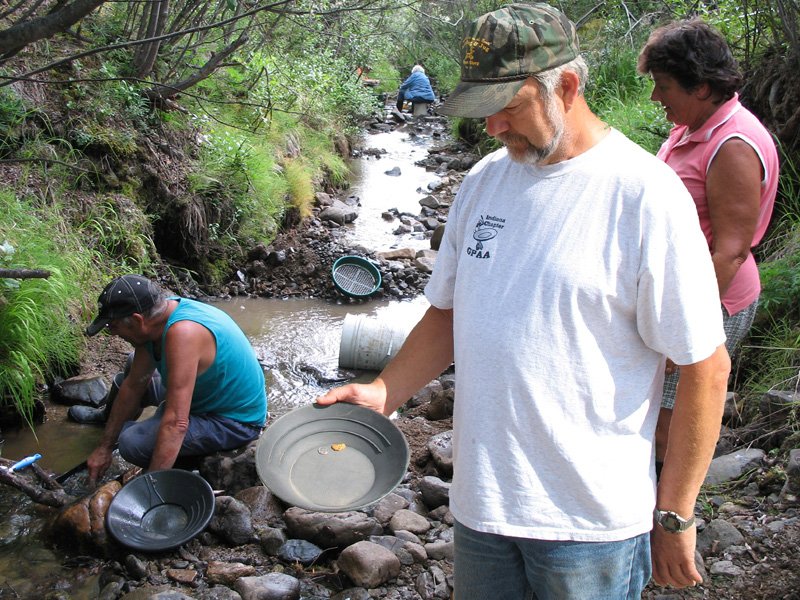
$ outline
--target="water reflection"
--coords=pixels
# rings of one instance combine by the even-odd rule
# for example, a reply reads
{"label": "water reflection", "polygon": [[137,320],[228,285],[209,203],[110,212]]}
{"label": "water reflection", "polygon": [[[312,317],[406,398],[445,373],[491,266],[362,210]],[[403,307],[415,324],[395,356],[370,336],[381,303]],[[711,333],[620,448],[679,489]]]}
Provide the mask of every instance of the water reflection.
{"label": "water reflection", "polygon": [[[268,368],[267,381],[271,415],[278,415],[309,402],[335,385],[349,373],[339,372],[338,355],[343,321],[346,314],[362,314],[381,320],[413,324],[421,317],[428,305],[423,296],[409,301],[373,301],[362,304],[340,305],[313,299],[236,299],[215,304],[221,309],[231,315],[253,344],[260,359]],[[361,379],[371,379],[376,373],[365,373]]]}
{"label": "water reflection", "polygon": [[[395,207],[399,212],[417,216],[420,212],[419,200],[429,194],[428,184],[438,181],[439,177],[414,163],[424,158],[431,143],[431,136],[423,134],[412,136],[407,131],[400,130],[393,132],[367,135],[364,140],[365,147],[387,150],[380,158],[365,158],[353,163],[356,176],[351,193],[362,199],[359,217],[346,230],[345,239],[377,251],[385,250],[394,247],[411,247],[417,249],[429,247],[429,241],[421,233],[400,235],[393,234],[400,221],[385,221],[381,216],[383,212]],[[395,167],[400,169],[400,176],[385,175]]]}

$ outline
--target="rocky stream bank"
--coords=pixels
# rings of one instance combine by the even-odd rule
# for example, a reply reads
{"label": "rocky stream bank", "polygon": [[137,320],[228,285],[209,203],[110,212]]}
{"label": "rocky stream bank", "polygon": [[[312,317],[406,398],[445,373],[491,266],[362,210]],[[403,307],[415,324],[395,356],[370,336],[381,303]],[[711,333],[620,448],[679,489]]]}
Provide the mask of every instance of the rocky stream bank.
{"label": "rocky stream bank", "polygon": [[[411,447],[411,459],[405,479],[391,494],[364,510],[336,514],[311,512],[285,505],[260,483],[254,466],[255,444],[224,456],[207,457],[198,470],[218,492],[214,517],[206,531],[175,551],[156,554],[132,552],[109,542],[92,553],[83,547],[84,560],[70,559],[77,582],[97,576],[97,597],[105,600],[151,598],[239,599],[428,600],[452,597],[452,517],[447,506],[452,465],[450,439],[454,376],[450,370],[410,400],[395,420]],[[696,508],[699,524],[697,560],[706,582],[689,590],[665,590],[651,585],[642,597],[662,600],[688,598],[772,600],[800,598],[800,559],[797,549],[800,538],[800,442],[789,426],[798,398],[790,393],[772,393],[760,400],[759,419],[743,424],[741,401],[731,393],[717,455]],[[343,245],[336,233],[357,215],[358,199],[335,199],[320,193],[313,217],[267,246],[257,246],[220,296],[252,295],[271,297],[310,296],[350,303],[331,283],[330,266],[341,254],[357,254],[376,260],[384,276],[378,297],[405,298],[421,293],[435,255],[436,237],[447,217],[447,210],[463,174],[475,162],[463,148],[441,146],[431,151],[424,164],[439,175],[441,183],[425,197],[419,215],[386,214],[397,222],[398,231],[415,230],[431,238],[432,251],[413,252],[399,248],[383,255]],[[105,362],[96,355],[87,357],[86,372],[111,378],[126,350],[122,346],[115,357],[104,344]],[[70,583],[65,582],[55,589],[0,590],[0,597],[70,598]],[[397,126],[397,119],[373,124],[376,129]],[[409,129],[431,126],[424,121],[401,125]],[[380,149],[362,149],[380,161]],[[87,548],[93,543],[87,530]],[[180,293],[193,293],[189,286]]]}

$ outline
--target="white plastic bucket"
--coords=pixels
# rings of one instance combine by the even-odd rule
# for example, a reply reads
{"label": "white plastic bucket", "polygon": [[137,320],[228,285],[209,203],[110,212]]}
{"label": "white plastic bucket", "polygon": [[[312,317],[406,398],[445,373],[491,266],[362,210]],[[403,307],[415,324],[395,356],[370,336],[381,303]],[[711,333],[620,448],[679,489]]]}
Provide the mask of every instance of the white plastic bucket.
{"label": "white plastic bucket", "polygon": [[398,352],[413,325],[390,323],[362,315],[346,314],[343,325],[339,351],[339,367],[369,370],[381,370]]}

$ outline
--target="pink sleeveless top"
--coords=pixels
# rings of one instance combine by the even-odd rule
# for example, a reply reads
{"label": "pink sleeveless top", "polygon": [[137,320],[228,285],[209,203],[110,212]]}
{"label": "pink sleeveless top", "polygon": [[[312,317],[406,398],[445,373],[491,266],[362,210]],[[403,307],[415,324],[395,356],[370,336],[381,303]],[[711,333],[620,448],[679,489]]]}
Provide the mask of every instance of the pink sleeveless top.
{"label": "pink sleeveless top", "polygon": [[[755,150],[763,167],[764,177],[761,183],[760,210],[756,229],[750,247],[754,248],[761,240],[768,226],[775,200],[778,182],[779,166],[777,151],[771,135],[755,116],[743,106],[736,95],[720,106],[701,128],[685,137],[687,126],[675,126],[656,155],[674,169],[688,189],[695,202],[701,226],[710,248],[712,244],[712,232],[705,186],[708,168],[723,143],[732,138],[738,138],[749,144]],[[753,254],[749,253],[748,257],[738,270],[721,300],[729,315],[734,315],[751,304],[758,298],[761,289],[759,275]]]}

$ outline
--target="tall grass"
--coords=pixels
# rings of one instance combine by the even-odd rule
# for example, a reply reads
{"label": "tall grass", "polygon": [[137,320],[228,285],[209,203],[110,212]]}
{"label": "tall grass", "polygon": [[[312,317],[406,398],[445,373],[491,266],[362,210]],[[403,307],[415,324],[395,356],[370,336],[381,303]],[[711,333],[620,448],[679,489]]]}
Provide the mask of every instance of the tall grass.
{"label": "tall grass", "polygon": [[587,103],[600,118],[652,153],[656,152],[668,134],[671,126],[664,116],[664,112],[658,104],[650,100],[652,84],[649,78],[641,76],[636,72],[637,50],[628,46],[608,46],[595,51],[587,51],[586,56],[590,74],[586,90]]}
{"label": "tall grass", "polygon": [[743,349],[747,365],[744,370],[742,389],[745,393],[758,394],[770,390],[790,391],[796,393],[800,391],[800,169],[781,149],[782,157],[779,189],[772,221],[765,241],[759,249],[759,269],[762,285],[758,313],[752,329]]}
{"label": "tall grass", "polygon": [[38,386],[56,375],[63,375],[78,362],[84,344],[80,331],[82,320],[82,285],[89,271],[87,255],[67,232],[63,216],[57,206],[36,206],[17,198],[9,191],[1,191],[0,199],[0,237],[4,250],[0,255],[0,266],[7,268],[33,268],[51,271],[47,279],[0,280],[0,402],[14,405],[22,416],[30,422]]}

